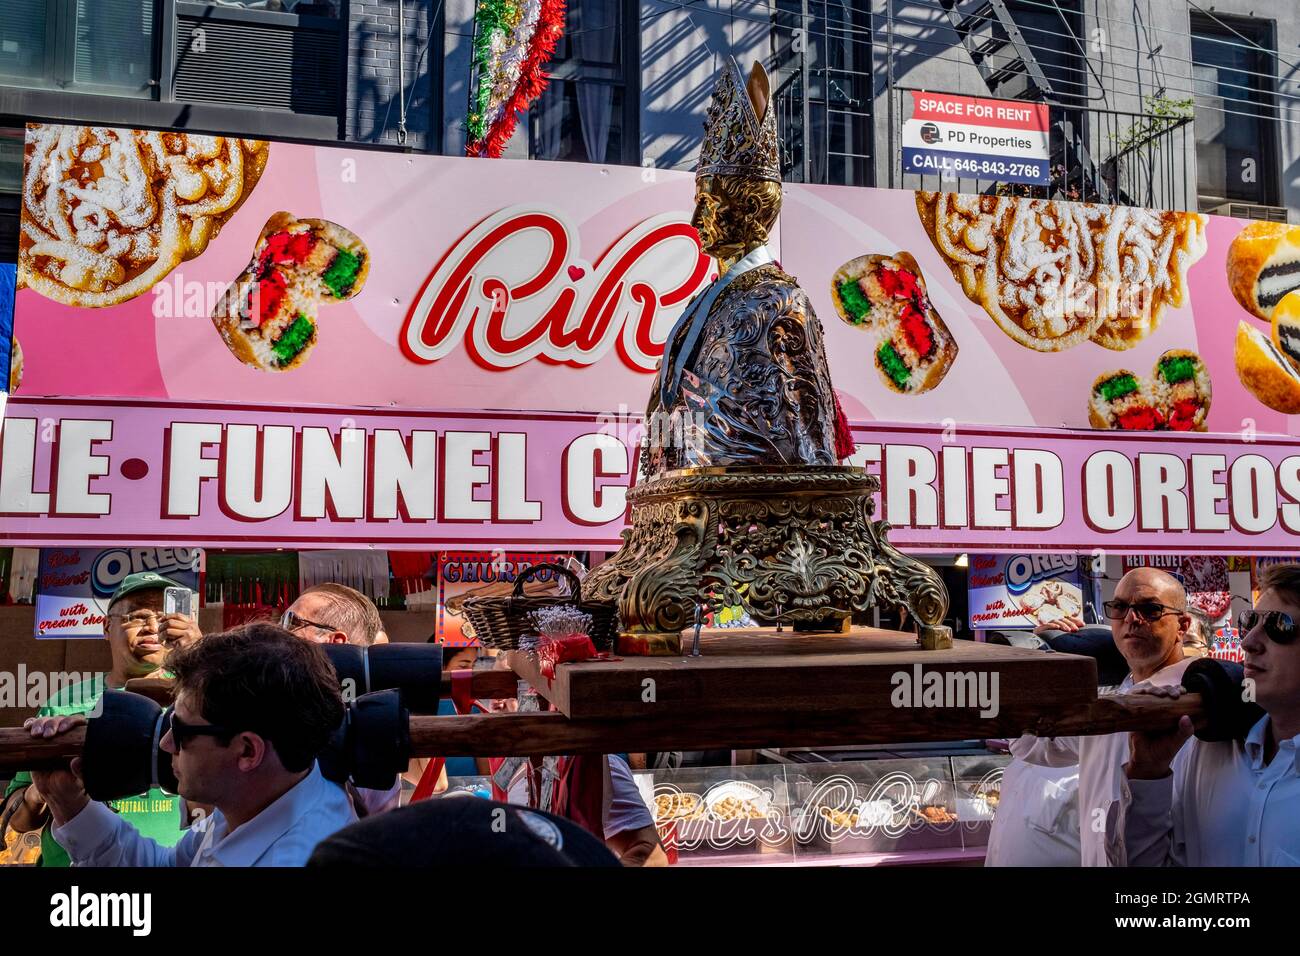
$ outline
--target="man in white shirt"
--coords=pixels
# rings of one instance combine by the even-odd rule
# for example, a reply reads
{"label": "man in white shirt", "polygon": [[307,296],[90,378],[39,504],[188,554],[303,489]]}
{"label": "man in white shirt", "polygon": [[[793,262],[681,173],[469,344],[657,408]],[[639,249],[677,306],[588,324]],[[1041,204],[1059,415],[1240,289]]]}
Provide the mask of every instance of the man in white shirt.
{"label": "man in white shirt", "polygon": [[[1207,742],[1197,739],[1184,746],[1194,729],[1187,716],[1171,732],[1131,734],[1132,757],[1126,769],[1123,853],[1116,860],[1131,865],[1244,866],[1300,866],[1300,639],[1300,565],[1279,565],[1264,571],[1257,608],[1240,614],[1246,686],[1266,713],[1250,730],[1244,741]],[[1180,688],[1156,692],[1161,696],[1178,697]]]}
{"label": "man in white shirt", "polygon": [[[1131,670],[1115,693],[1129,693],[1141,685],[1177,686],[1190,660],[1183,655],[1183,640],[1190,623],[1184,587],[1169,573],[1151,568],[1138,568],[1126,574],[1118,583],[1113,600],[1105,603],[1106,616],[1111,620],[1115,642]],[[1129,735],[1124,732],[1104,735],[1043,739],[1027,734],[1011,744],[1012,755],[1028,763],[1053,767],[1079,766],[1078,807],[1081,864],[1085,866],[1108,866],[1121,839],[1122,823],[1113,818],[1120,813],[1125,763],[1129,754]]]}
{"label": "man in white shirt", "polygon": [[[49,804],[54,822],[53,836],[78,866],[302,866],[318,842],[357,819],[344,790],[323,778],[315,760],[344,716],[340,687],[334,671],[322,649],[270,624],[254,624],[208,637],[169,656],[165,665],[176,677],[176,701],[170,729],[159,745],[171,755],[180,793],[188,802],[215,806],[214,813],[191,828],[175,847],[164,847],[146,837],[104,805],[88,799],[79,772],[80,757],[66,770],[32,772],[36,783]],[[27,723],[33,736],[51,737],[86,721],[83,716],[35,718]]]}

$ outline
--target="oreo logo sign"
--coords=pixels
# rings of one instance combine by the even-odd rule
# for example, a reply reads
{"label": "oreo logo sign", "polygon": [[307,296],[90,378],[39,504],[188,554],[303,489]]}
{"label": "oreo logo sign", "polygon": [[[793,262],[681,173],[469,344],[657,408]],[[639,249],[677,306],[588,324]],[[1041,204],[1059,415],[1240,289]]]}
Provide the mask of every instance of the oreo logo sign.
{"label": "oreo logo sign", "polygon": [[[110,596],[126,576],[132,573],[150,571],[166,576],[179,574],[192,575],[198,572],[202,553],[202,549],[172,548],[131,548],[102,551],[96,558],[92,567],[91,580],[94,593],[99,596]],[[182,578],[178,583],[191,583]]]}
{"label": "oreo logo sign", "polygon": [[1034,583],[1072,572],[1078,568],[1078,557],[1073,555],[1016,555],[1007,560],[1005,574],[1006,589],[1012,594],[1020,594],[1028,590]]}

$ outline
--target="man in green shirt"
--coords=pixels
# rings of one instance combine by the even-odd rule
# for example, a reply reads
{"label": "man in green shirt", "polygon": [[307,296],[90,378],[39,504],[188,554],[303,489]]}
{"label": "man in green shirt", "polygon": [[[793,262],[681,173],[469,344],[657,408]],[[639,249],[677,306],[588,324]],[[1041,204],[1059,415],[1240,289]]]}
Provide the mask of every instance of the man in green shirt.
{"label": "man in green shirt", "polygon": [[[147,676],[157,671],[169,651],[201,637],[196,623],[186,615],[162,613],[165,588],[184,586],[153,572],[141,572],[126,576],[110,599],[105,622],[105,635],[112,653],[112,670],[65,689],[39,710],[39,716],[60,716],[90,712],[95,708],[105,688],[121,689],[129,679]],[[110,806],[144,834],[166,845],[174,845],[183,835],[179,797],[154,788],[145,794],[111,802]],[[12,796],[12,801],[21,801],[7,821],[7,828],[22,833],[42,829],[40,866],[68,867],[68,855],[49,833],[49,812],[28,771],[16,774],[5,793],[7,801],[16,791],[23,790],[21,796]],[[5,834],[0,831],[0,848]]]}

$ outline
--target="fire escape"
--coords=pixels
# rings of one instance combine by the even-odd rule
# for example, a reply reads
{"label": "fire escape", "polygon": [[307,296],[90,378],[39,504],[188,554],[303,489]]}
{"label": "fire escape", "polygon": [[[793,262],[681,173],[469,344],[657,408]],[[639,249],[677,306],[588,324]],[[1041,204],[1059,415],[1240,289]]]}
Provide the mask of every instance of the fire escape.
{"label": "fire escape", "polygon": [[[1018,25],[1004,0],[940,0],[940,4],[992,96],[1000,98],[1042,101],[1052,105],[1051,165],[1065,167],[1071,181],[1079,181],[1086,198],[1114,202],[1112,192],[1093,157],[1085,140],[1082,111],[1070,108],[1077,97],[1054,84]],[[1074,31],[1058,5],[1052,3],[1062,36],[1074,36]]]}

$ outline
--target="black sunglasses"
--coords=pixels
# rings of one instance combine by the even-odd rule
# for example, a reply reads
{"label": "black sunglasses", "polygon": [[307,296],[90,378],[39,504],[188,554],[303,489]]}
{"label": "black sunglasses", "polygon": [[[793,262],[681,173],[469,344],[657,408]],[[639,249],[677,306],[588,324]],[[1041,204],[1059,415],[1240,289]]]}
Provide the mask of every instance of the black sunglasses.
{"label": "black sunglasses", "polygon": [[199,736],[211,736],[217,738],[232,738],[238,732],[222,725],[206,724],[202,725],[185,723],[172,708],[169,712],[170,719],[169,728],[178,751],[182,750],[187,743]]}
{"label": "black sunglasses", "polygon": [[1273,642],[1281,645],[1290,644],[1297,638],[1297,628],[1294,620],[1289,614],[1279,611],[1258,612],[1252,609],[1246,609],[1239,612],[1237,626],[1243,635],[1248,634],[1262,622],[1265,633]]}
{"label": "black sunglasses", "polygon": [[1107,617],[1112,620],[1123,620],[1127,615],[1129,610],[1133,610],[1139,618],[1149,623],[1154,622],[1169,614],[1184,614],[1184,610],[1164,605],[1154,601],[1140,601],[1132,604],[1122,601],[1113,600],[1104,602],[1103,607]]}

